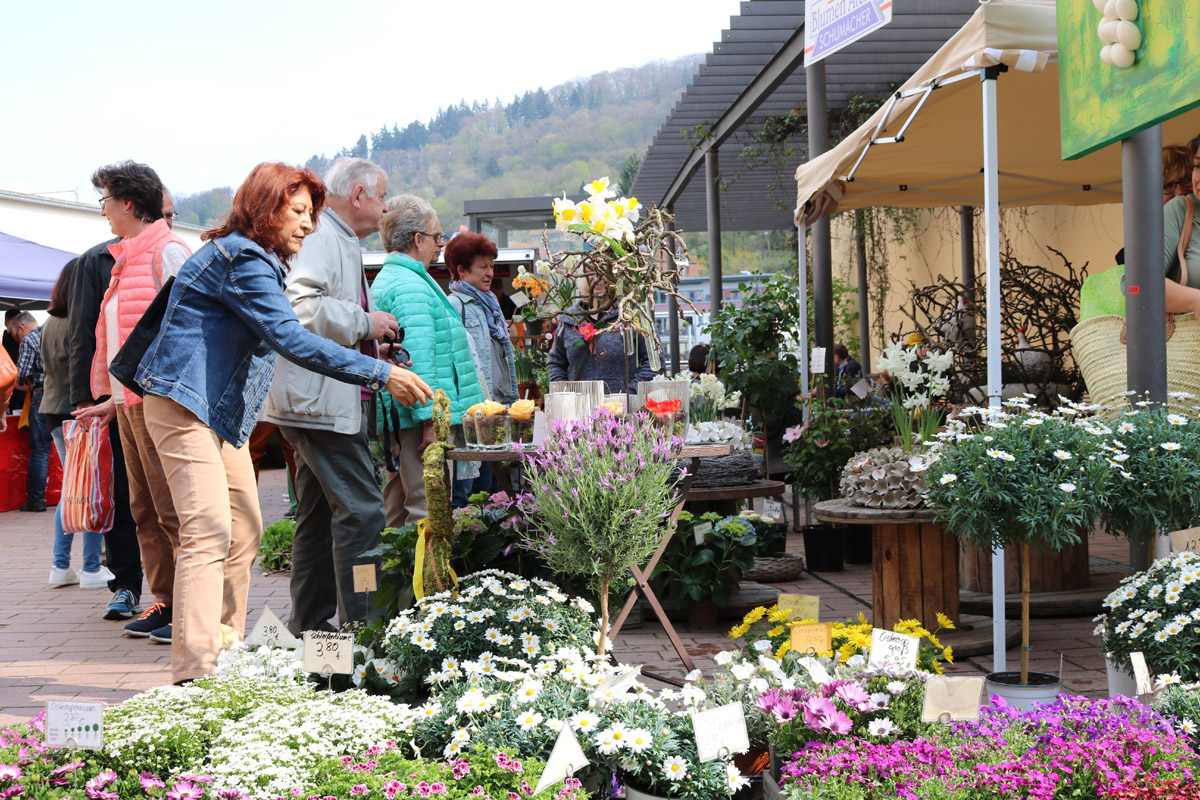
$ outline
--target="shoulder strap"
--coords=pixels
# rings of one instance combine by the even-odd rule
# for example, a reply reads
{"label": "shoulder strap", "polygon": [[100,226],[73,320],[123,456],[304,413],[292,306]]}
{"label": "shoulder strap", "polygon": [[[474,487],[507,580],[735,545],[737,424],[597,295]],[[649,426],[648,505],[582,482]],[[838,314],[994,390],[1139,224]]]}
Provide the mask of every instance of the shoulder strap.
{"label": "shoulder strap", "polygon": [[161,290],[162,280],[162,253],[163,245],[158,245],[155,250],[152,257],[151,270],[154,281],[156,292]]}
{"label": "shoulder strap", "polygon": [[1195,216],[1195,208],[1191,196],[1185,196],[1185,204],[1186,208],[1185,217],[1177,249],[1180,267],[1180,277],[1179,284],[1188,286],[1188,269],[1186,261],[1186,251],[1190,242]]}
{"label": "shoulder strap", "polygon": [[460,318],[465,328],[465,304],[456,294],[451,294],[449,298],[452,305],[456,305],[460,313]]}

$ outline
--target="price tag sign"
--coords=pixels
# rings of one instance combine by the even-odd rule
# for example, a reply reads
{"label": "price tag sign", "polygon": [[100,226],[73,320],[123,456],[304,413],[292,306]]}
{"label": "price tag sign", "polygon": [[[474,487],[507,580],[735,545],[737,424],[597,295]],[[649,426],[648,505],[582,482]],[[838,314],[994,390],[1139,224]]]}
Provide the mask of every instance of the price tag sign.
{"label": "price tag sign", "polygon": [[246,640],[248,644],[260,646],[289,648],[294,649],[299,646],[299,642],[267,605],[257,623]]}
{"label": "price tag sign", "polygon": [[871,385],[866,379],[861,379],[850,387],[850,391],[852,392],[861,399],[865,399],[869,394],[871,390]]}
{"label": "price tag sign", "polygon": [[534,446],[541,447],[545,441],[548,427],[546,414],[540,409],[535,411],[534,417],[533,440],[532,442]]}
{"label": "price tag sign", "polygon": [[820,605],[820,597],[806,595],[781,593],[778,598],[777,605],[780,611],[788,610],[792,612],[788,620],[793,623],[807,620],[814,620],[819,621]]}
{"label": "price tag sign", "polygon": [[918,637],[877,628],[872,631],[870,651],[868,662],[868,667],[878,667],[888,664],[904,668],[915,668],[918,660],[920,641]]}
{"label": "price tag sign", "polygon": [[782,515],[783,509],[782,503],[778,500],[774,499],[765,499],[763,505],[763,515],[771,519],[778,521]]}
{"label": "price tag sign", "polygon": [[737,753],[749,751],[749,742],[743,707],[739,701],[715,708],[691,714],[699,758],[702,763],[722,758],[728,758]]}
{"label": "price tag sign", "polygon": [[533,794],[537,795],[549,787],[561,781],[587,766],[589,762],[568,722],[564,721],[548,760]]}
{"label": "price tag sign", "polygon": [[318,631],[305,631],[303,635],[304,649],[303,667],[305,671],[324,674],[351,674],[353,667],[353,635],[349,633]]}
{"label": "price tag sign", "polygon": [[530,301],[527,295],[522,291],[518,291],[511,295],[510,298],[516,308],[520,308],[529,304]]}
{"label": "price tag sign", "polygon": [[826,348],[822,347],[814,347],[811,352],[810,367],[810,373],[815,374],[824,374],[826,362]]}
{"label": "price tag sign", "polygon": [[1143,653],[1139,651],[1130,654],[1130,661],[1133,668],[1134,677],[1136,685],[1136,691],[1139,696],[1153,693],[1153,684],[1149,670]]}
{"label": "price tag sign", "polygon": [[623,695],[635,684],[642,668],[639,666],[630,671],[611,675],[602,681],[592,693],[591,699]]}
{"label": "price tag sign", "polygon": [[948,677],[935,675],[928,678],[925,685],[925,694],[921,720],[927,722],[978,719],[980,703],[984,686],[983,679],[978,677]]}
{"label": "price tag sign", "polygon": [[1170,540],[1172,552],[1178,553],[1183,552],[1190,552],[1200,554],[1200,526],[1170,533]]}
{"label": "price tag sign", "polygon": [[357,565],[353,567],[354,590],[356,593],[367,592],[372,592],[377,590],[377,585],[376,564],[367,564]]}
{"label": "price tag sign", "polygon": [[50,699],[46,704],[45,731],[44,741],[48,746],[78,749],[100,750],[103,746],[103,717],[104,703],[100,702],[55,701]]}
{"label": "price tag sign", "polygon": [[826,623],[793,624],[790,634],[792,650],[802,654],[811,652],[816,653],[831,651],[832,631],[832,626]]}
{"label": "price tag sign", "polygon": [[702,546],[706,535],[712,531],[714,526],[711,522],[705,522],[694,525],[693,529],[694,539],[697,546]]}

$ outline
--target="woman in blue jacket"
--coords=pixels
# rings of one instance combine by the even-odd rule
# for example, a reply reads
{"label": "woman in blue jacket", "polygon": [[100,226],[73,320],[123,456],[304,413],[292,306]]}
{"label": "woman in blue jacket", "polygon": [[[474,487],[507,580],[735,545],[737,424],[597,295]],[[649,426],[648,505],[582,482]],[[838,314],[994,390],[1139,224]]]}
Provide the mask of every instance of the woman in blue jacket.
{"label": "woman in blue jacket", "polygon": [[286,262],[299,251],[304,237],[313,230],[325,198],[325,188],[313,172],[278,163],[264,163],[255,168],[237,191],[226,223],[202,236],[208,243],[183,264],[175,280],[160,330],[141,360],[135,379],[145,392],[145,421],[160,456],[180,523],[173,602],[172,679],[179,684],[214,671],[222,639],[244,635],[249,579],[262,528],[256,484],[247,441],[271,383],[278,354],[323,375],[388,393],[404,404],[420,404],[433,397],[430,388],[414,373],[333,343],[302,328],[283,292]]}

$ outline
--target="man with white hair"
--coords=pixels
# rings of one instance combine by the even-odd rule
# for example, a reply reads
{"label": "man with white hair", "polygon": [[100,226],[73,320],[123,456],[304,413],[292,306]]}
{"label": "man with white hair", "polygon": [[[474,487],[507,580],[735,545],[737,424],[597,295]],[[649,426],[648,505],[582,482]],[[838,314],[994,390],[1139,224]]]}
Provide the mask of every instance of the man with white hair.
{"label": "man with white hair", "polygon": [[[290,585],[292,611],[289,626],[296,635],[306,630],[334,630],[330,620],[336,611],[341,624],[374,616],[364,593],[354,592],[353,567],[378,562],[360,555],[378,546],[385,521],[383,502],[370,452],[367,424],[371,395],[360,387],[329,379],[281,359],[261,419],[276,424],[295,450],[297,510]],[[359,240],[379,230],[387,195],[387,179],[381,169],[363,158],[338,159],[325,177],[328,199],[317,230],[305,238],[302,249],[292,262],[284,290],[302,324],[312,332],[373,356],[378,354],[378,342],[394,337],[398,328],[394,315],[374,309],[362,264]]]}

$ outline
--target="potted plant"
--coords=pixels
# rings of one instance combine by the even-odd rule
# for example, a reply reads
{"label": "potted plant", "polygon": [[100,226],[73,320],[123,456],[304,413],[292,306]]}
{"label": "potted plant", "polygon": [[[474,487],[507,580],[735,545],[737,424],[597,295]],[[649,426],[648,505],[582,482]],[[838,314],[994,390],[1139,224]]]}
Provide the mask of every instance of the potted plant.
{"label": "potted plant", "polygon": [[[719,608],[728,606],[739,588],[743,574],[753,565],[757,534],[752,522],[737,516],[723,517],[710,511],[695,519],[691,513],[681,512],[676,534],[656,567],[655,576],[665,578],[665,587],[677,608],[688,608],[688,623],[694,627],[711,627],[716,624]],[[712,528],[701,536],[695,534],[697,524],[705,524]]]}
{"label": "potted plant", "polygon": [[610,586],[626,580],[629,565],[644,565],[656,548],[674,505],[673,492],[678,476],[674,462],[682,447],[682,439],[648,423],[643,413],[619,419],[600,408],[583,422],[555,422],[542,448],[524,454],[530,492],[518,498],[518,507],[529,522],[523,546],[536,552],[555,573],[585,579],[599,596],[601,605],[600,654],[606,653]]}
{"label": "potted plant", "polygon": [[1029,622],[1030,550],[1035,547],[1055,551],[1080,540],[1102,509],[1111,472],[1103,447],[1108,428],[1085,420],[1072,421],[1079,408],[1068,403],[1052,416],[1029,408],[1027,399],[1007,401],[1013,412],[976,408],[964,409],[928,471],[927,481],[928,501],[939,521],[955,536],[991,551],[1000,546],[1018,548],[1021,567],[1022,607],[1022,655],[1020,672],[993,673],[987,677],[989,689],[1016,703],[1053,698],[1061,684],[1060,676],[1029,672]]}

